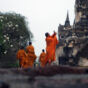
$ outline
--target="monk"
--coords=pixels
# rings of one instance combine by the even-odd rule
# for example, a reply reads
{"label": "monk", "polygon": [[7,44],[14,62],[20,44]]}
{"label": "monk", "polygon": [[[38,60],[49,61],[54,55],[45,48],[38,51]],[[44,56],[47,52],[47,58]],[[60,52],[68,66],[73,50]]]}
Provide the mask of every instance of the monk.
{"label": "monk", "polygon": [[58,41],[56,37],[56,33],[55,31],[51,37],[49,33],[45,33],[46,39],[46,55],[45,64],[49,63],[50,64],[54,61],[56,60],[55,54],[56,46],[58,42]]}
{"label": "monk", "polygon": [[32,68],[37,57],[35,54],[34,48],[31,41],[30,43],[29,41],[29,44],[26,48],[27,53],[29,60],[29,67]]}
{"label": "monk", "polygon": [[28,68],[28,58],[23,46],[22,45],[20,50],[18,50],[17,55],[17,59],[19,60],[19,64],[21,68]]}
{"label": "monk", "polygon": [[44,49],[43,49],[41,54],[40,55],[39,59],[40,65],[41,67],[45,67],[45,60],[46,54]]}

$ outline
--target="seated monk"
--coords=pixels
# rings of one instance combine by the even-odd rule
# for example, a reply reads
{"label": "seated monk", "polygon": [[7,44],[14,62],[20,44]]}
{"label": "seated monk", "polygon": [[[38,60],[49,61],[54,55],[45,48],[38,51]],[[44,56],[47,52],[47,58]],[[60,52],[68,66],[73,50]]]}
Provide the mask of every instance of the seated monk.
{"label": "seated monk", "polygon": [[40,55],[39,60],[41,68],[42,67],[46,66],[45,65],[45,60],[46,54],[44,49],[43,49],[41,54]]}
{"label": "seated monk", "polygon": [[27,53],[29,60],[29,64],[28,62],[29,67],[31,67],[32,68],[37,57],[35,54],[34,49],[34,48],[31,42],[29,42],[29,44],[26,48]]}
{"label": "seated monk", "polygon": [[25,53],[24,48],[23,45],[19,51],[18,49],[17,56],[18,61],[19,59],[19,64],[21,68],[28,68],[28,58],[26,52]]}

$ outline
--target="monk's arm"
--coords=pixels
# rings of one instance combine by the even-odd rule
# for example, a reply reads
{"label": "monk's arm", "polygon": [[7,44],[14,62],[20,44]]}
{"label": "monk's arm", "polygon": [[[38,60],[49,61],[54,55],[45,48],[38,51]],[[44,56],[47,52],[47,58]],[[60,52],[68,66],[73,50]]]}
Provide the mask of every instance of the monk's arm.
{"label": "monk's arm", "polygon": [[41,60],[41,54],[39,57],[39,63]]}
{"label": "monk's arm", "polygon": [[54,32],[51,37],[52,37],[52,38],[56,36],[56,32]]}

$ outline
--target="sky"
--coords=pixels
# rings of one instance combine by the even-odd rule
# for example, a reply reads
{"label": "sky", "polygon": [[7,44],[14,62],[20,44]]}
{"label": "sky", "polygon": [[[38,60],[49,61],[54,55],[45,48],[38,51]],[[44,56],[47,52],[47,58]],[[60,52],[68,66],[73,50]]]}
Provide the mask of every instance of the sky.
{"label": "sky", "polygon": [[74,20],[75,15],[74,8],[75,0],[0,0],[0,11],[3,12],[15,12],[21,14],[27,18],[26,20],[28,21],[28,26],[32,33],[33,33],[34,37],[33,41],[33,45],[35,48],[35,53],[36,53],[38,57],[41,52],[43,48],[44,50],[46,46],[45,37],[45,33],[48,32],[51,34],[52,34],[55,29],[56,33],[58,30],[59,23],[60,24],[64,24],[66,18],[67,12],[68,11],[69,13],[69,17],[72,25]]}

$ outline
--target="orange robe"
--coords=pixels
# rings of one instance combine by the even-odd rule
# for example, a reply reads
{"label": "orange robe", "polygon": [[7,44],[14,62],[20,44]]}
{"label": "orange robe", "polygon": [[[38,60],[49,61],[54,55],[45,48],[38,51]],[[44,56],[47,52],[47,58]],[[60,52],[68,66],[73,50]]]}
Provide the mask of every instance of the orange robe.
{"label": "orange robe", "polygon": [[37,57],[35,54],[34,49],[35,48],[31,45],[29,46],[27,46],[26,50],[28,55],[29,61],[29,67],[33,67],[35,61]]}
{"label": "orange robe", "polygon": [[20,67],[24,68],[28,68],[28,58],[26,52],[22,49],[20,49],[17,53],[17,58],[19,61]]}
{"label": "orange robe", "polygon": [[56,52],[56,46],[59,42],[57,39],[56,34],[53,38],[53,45],[52,43],[53,47],[53,54],[54,56],[53,61],[57,60],[56,59],[55,50]]}
{"label": "orange robe", "polygon": [[51,63],[51,62],[56,60],[55,55],[56,45],[58,42],[56,36],[56,34],[54,34],[51,36],[46,37],[46,57],[45,61],[46,59],[45,63],[49,62],[50,65]]}
{"label": "orange robe", "polygon": [[43,51],[40,55],[39,60],[40,62],[40,66],[43,67],[45,66],[45,61],[46,53],[44,52]]}

